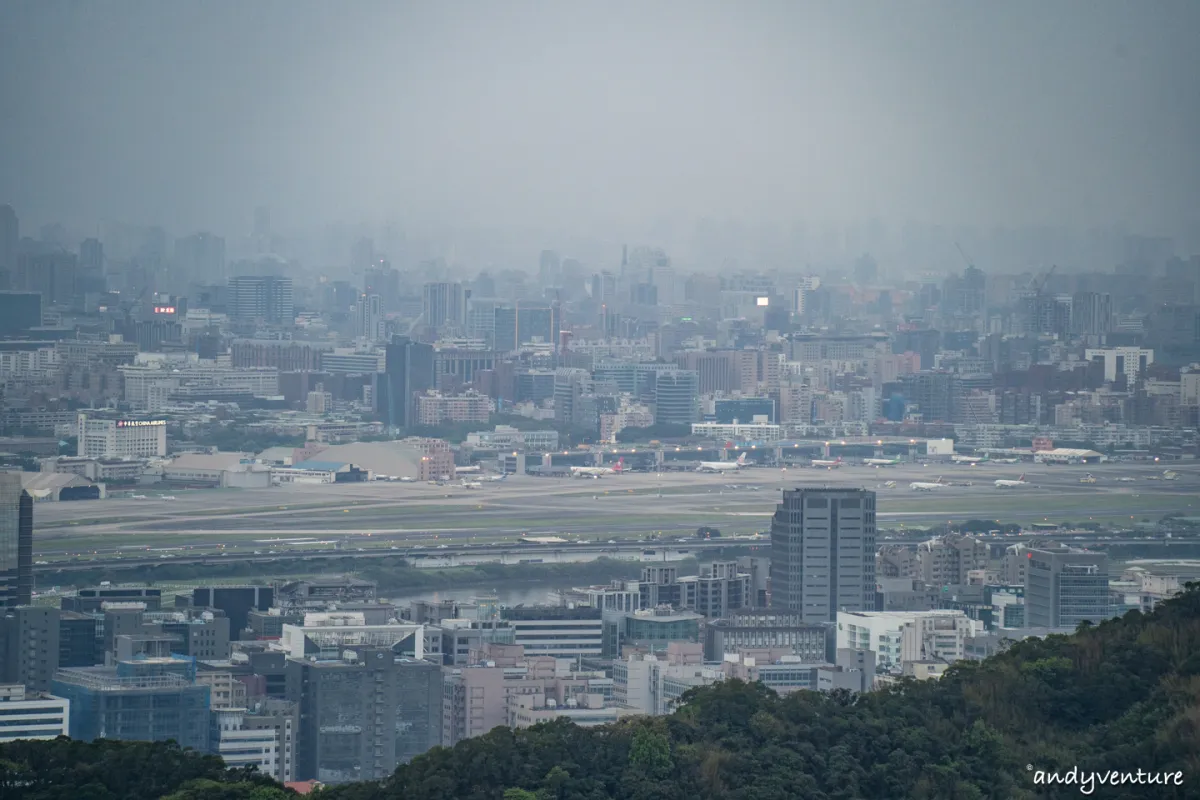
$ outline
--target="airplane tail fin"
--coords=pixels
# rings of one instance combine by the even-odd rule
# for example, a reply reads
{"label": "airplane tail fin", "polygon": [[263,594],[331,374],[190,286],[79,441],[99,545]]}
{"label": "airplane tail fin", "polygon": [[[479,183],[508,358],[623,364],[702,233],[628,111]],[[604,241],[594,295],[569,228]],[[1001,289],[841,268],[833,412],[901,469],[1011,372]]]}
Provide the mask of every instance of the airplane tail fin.
{"label": "airplane tail fin", "polygon": [[742,452],[737,459],[736,462],[740,467],[746,464],[746,453]]}
{"label": "airplane tail fin", "polygon": [[1018,481],[1024,481],[1026,476],[1025,475],[1024,473],[1023,473],[1019,476]]}
{"label": "airplane tail fin", "polygon": [[614,468],[614,472],[621,472],[623,469],[623,457],[620,457],[617,463]]}

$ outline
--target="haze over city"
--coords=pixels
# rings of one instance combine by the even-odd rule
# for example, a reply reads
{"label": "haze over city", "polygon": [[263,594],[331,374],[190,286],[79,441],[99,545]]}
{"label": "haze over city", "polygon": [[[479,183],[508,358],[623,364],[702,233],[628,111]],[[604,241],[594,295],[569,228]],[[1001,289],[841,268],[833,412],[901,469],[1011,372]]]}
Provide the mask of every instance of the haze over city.
{"label": "haze over city", "polygon": [[1145,5],[1110,2],[1006,3],[586,3],[440,4],[276,2],[124,3],[9,2],[0,11],[0,82],[7,112],[0,134],[0,194],[31,227],[58,221],[82,235],[95,235],[104,221],[159,224],[176,236],[207,229],[232,237],[248,234],[253,207],[270,206],[274,223],[312,263],[332,259],[319,245],[301,246],[334,223],[431,237],[474,261],[473,239],[504,242],[505,259],[582,239],[610,257],[621,240],[653,241],[686,260],[713,246],[696,229],[712,229],[745,259],[760,240],[814,239],[824,225],[884,224],[895,233],[908,222],[969,227],[1110,228],[1200,243],[1200,104],[1195,87],[1200,6],[1183,0]]}
{"label": "haze over city", "polygon": [[536,800],[1014,799],[1096,793],[1123,800],[1197,797],[1200,668],[1200,2],[890,0],[601,2],[327,0],[0,0],[0,796],[144,800]]}

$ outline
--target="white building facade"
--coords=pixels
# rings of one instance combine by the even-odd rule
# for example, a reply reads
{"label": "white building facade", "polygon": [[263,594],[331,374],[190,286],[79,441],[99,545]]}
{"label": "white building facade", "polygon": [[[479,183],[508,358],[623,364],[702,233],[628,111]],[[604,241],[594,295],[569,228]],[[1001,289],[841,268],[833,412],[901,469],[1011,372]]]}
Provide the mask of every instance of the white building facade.
{"label": "white building facade", "polygon": [[77,419],[77,456],[89,458],[149,458],[166,456],[166,420],[154,420],[100,419],[81,413]]}

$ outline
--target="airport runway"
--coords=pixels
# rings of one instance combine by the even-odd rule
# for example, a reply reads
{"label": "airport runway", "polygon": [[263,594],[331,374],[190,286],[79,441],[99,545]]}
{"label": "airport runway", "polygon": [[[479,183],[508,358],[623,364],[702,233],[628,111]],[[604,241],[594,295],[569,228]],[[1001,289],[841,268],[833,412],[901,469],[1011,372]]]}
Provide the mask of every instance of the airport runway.
{"label": "airport runway", "polygon": [[[859,486],[877,491],[880,529],[925,526],[940,520],[995,519],[1001,522],[1155,520],[1167,513],[1200,514],[1200,464],[1184,462],[1169,465],[1142,462],[1084,466],[1012,465],[906,465],[876,468],[847,464],[838,469],[749,467],[733,473],[634,473],[595,479],[513,477],[474,489],[413,483],[390,483],[284,486],[259,490],[214,490],[138,489],[147,499],[114,498],[105,500],[38,504],[35,513],[35,549],[40,559],[80,558],[168,549],[296,552],[340,540],[376,547],[434,540],[496,542],[531,534],[560,533],[599,539],[692,532],[700,525],[711,525],[731,534],[766,530],[782,489],[804,486]],[[929,492],[911,491],[911,482],[934,482],[940,477],[950,484]],[[1024,472],[1029,486],[999,489],[993,481],[1015,479]],[[1168,466],[1178,474],[1178,481],[1155,480]],[[1079,482],[1090,471],[1097,483]],[[271,541],[304,538],[307,542]]]}

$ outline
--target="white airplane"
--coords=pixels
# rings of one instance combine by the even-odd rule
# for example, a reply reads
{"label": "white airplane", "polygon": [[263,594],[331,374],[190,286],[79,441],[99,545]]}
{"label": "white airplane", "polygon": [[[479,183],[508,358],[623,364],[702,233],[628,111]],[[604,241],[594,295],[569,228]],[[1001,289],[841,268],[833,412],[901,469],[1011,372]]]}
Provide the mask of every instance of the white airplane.
{"label": "white airplane", "polygon": [[492,482],[501,482],[507,479],[508,473],[500,475],[487,477],[485,481]]}
{"label": "white airplane", "polygon": [[571,466],[570,473],[572,477],[592,477],[596,478],[608,475],[619,475],[623,470],[623,456],[614,467],[585,467]]}
{"label": "white airplane", "polygon": [[948,485],[942,481],[940,475],[935,482],[923,482],[919,481],[910,483],[910,490],[914,491],[931,492],[942,488]]}
{"label": "white airplane", "polygon": [[1098,481],[1091,473],[1087,473],[1084,477],[1080,478],[1079,482],[1082,484],[1094,484]]}
{"label": "white airplane", "polygon": [[470,481],[464,480],[460,483],[462,487],[468,489],[478,489],[482,488],[482,483],[478,481]]}
{"label": "white airplane", "polygon": [[896,488],[897,484],[895,480],[889,480],[883,484],[883,488],[892,489]]}
{"label": "white airplane", "polygon": [[893,466],[901,464],[901,459],[899,458],[888,459],[884,458],[866,458],[863,463],[867,466],[874,466],[878,467],[883,466]]}
{"label": "white airplane", "polygon": [[736,460],[732,462],[701,462],[697,468],[696,472],[721,472],[737,470],[746,465],[746,453],[742,452]]}
{"label": "white airplane", "polygon": [[810,464],[814,467],[820,467],[833,469],[841,466],[843,462],[841,456],[835,460],[813,460]]}
{"label": "white airplane", "polygon": [[456,467],[455,474],[477,474],[481,472],[481,467],[478,465],[469,465],[471,466]]}
{"label": "white airplane", "polygon": [[1135,482],[1136,478],[1129,476],[1116,477],[1116,481],[1121,482]]}
{"label": "white airplane", "polygon": [[175,501],[177,499],[175,496],[171,495],[164,495],[159,497],[161,498],[159,499],[171,501]]}
{"label": "white airplane", "polygon": [[1025,475],[1021,474],[1018,479],[1014,480],[999,479],[994,482],[995,487],[1000,488],[1021,488],[1031,486],[1025,479]]}
{"label": "white airplane", "polygon": [[139,495],[135,494],[130,496],[133,499],[143,500],[148,498],[146,495]]}
{"label": "white airplane", "polygon": [[1178,479],[1178,473],[1171,470],[1165,470],[1162,475],[1162,479],[1168,481],[1174,481]]}
{"label": "white airplane", "polygon": [[987,456],[977,456],[953,455],[951,459],[953,463],[968,464],[972,465],[989,461]]}

